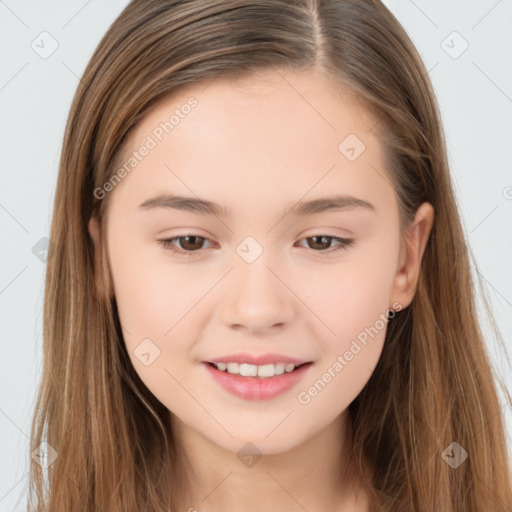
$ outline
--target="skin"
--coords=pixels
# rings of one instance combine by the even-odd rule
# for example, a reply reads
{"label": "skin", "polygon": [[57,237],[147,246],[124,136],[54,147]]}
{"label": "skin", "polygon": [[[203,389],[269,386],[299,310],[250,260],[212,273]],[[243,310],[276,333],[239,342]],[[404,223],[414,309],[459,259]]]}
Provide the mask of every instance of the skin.
{"label": "skin", "polygon": [[[383,148],[371,129],[378,122],[354,100],[319,72],[270,71],[235,82],[218,78],[207,86],[197,83],[162,101],[138,124],[131,137],[130,152],[140,147],[150,133],[193,95],[199,103],[111,192],[106,240],[109,265],[125,341],[133,366],[149,389],[171,412],[174,432],[195,471],[189,494],[180,498],[179,510],[220,511],[369,510],[354,470],[345,471],[349,447],[347,407],[363,389],[379,360],[385,337],[385,325],[307,405],[298,401],[298,393],[308,390],[366,328],[374,325],[389,308],[402,309],[410,304],[416,288],[421,259],[433,223],[433,208],[425,202],[408,228],[401,251],[397,200],[383,165]],[[250,401],[229,394],[212,380],[201,361],[243,351],[255,354],[274,352],[314,362],[296,387],[270,400]],[[226,207],[232,215],[226,218],[164,208],[144,210],[137,205],[163,192],[208,199]],[[297,202],[336,194],[348,194],[372,203],[374,209],[357,208],[329,211],[301,217],[284,214]],[[348,134],[356,134],[367,148],[355,161],[349,161],[337,148]],[[201,242],[174,241],[176,249],[199,248],[190,258],[165,249],[157,240],[190,234],[207,238]],[[238,245],[250,234],[264,250],[253,263],[248,263],[235,252]],[[160,354],[149,366],[143,365],[133,351],[147,337],[159,348]],[[248,441],[264,456],[252,467],[245,466],[236,455]],[[308,238],[321,235],[355,239],[352,245],[322,256],[321,252],[337,247],[337,241]],[[89,228],[99,262],[101,247],[97,218],[91,218]]]}

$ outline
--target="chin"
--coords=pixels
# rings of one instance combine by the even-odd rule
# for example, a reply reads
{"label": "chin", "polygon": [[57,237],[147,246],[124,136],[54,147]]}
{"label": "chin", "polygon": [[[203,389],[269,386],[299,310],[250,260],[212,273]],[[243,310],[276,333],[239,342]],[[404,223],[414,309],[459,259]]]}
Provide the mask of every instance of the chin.
{"label": "chin", "polygon": [[234,437],[228,439],[225,437],[218,440],[211,439],[211,441],[217,444],[226,450],[236,453],[239,458],[243,458],[244,454],[254,454],[256,457],[260,455],[277,455],[285,453],[292,450],[302,442],[296,438],[291,438],[289,430],[283,431],[283,436],[278,436],[273,433],[268,436],[268,432],[255,432],[252,430],[238,434],[232,431],[231,432]]}

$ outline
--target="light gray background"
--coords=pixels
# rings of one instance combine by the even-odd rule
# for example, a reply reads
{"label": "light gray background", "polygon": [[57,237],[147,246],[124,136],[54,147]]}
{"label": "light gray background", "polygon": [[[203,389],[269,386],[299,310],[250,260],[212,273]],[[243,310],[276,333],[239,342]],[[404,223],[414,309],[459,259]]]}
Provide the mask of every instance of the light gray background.
{"label": "light gray background", "polygon": [[[0,368],[0,512],[24,510],[30,451],[28,441],[31,417],[42,364],[41,346],[44,263],[32,252],[42,238],[48,236],[55,185],[64,128],[72,98],[80,76],[102,35],[126,4],[127,0],[51,1],[0,1],[0,125],[1,155],[0,222],[3,245],[0,278],[1,349]],[[512,0],[387,0],[386,4],[402,23],[421,53],[434,85],[441,108],[458,199],[470,244],[509,353],[512,346],[512,87]],[[493,365],[512,392],[511,369],[483,318]],[[501,396],[511,444],[512,412]],[[50,55],[46,55],[56,43],[58,48]]]}

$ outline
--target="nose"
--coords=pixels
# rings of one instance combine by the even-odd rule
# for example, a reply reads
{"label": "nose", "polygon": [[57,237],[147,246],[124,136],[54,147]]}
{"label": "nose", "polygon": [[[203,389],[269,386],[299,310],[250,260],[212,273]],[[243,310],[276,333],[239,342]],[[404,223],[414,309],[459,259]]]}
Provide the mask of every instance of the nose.
{"label": "nose", "polygon": [[269,266],[264,252],[255,262],[247,263],[242,260],[237,262],[228,280],[223,300],[222,317],[224,324],[231,328],[256,333],[284,327],[292,321],[296,312],[298,300],[281,272]]}

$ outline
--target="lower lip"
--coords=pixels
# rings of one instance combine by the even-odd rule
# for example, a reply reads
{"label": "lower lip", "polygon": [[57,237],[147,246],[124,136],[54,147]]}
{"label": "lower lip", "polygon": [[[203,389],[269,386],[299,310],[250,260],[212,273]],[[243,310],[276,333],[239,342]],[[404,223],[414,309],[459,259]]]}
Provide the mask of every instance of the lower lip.
{"label": "lower lip", "polygon": [[263,400],[273,398],[287,391],[295,385],[304,375],[312,363],[308,363],[303,365],[291,372],[269,378],[245,377],[235,374],[231,374],[226,371],[221,371],[207,363],[203,363],[215,381],[231,394],[246,400]]}

